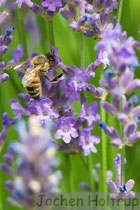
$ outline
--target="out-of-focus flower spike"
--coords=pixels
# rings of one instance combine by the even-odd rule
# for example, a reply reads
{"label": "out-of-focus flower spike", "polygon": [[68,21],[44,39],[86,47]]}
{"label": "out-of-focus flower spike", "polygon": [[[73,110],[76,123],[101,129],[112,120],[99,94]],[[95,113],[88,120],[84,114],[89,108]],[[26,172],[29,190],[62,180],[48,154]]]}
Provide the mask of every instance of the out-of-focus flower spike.
{"label": "out-of-focus flower spike", "polygon": [[0,4],[0,8],[4,6],[6,4],[6,0],[1,0]]}

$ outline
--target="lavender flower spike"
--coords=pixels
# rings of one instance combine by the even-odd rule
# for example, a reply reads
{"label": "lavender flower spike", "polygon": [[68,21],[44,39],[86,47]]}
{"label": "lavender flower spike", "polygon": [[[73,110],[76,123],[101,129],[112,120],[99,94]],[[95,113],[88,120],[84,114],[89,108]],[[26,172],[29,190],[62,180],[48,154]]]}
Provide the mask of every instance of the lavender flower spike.
{"label": "lavender flower spike", "polygon": [[[117,174],[116,181],[116,185],[113,181],[109,180],[107,181],[107,185],[110,190],[112,193],[110,194],[110,198],[115,201],[123,200],[125,201],[131,199],[133,199],[135,197],[135,193],[130,190],[133,188],[134,184],[134,180],[130,179],[126,184],[122,183],[121,182],[121,155],[119,154],[118,153],[114,160],[115,167],[116,167]],[[126,160],[124,160],[125,162],[126,164]]]}

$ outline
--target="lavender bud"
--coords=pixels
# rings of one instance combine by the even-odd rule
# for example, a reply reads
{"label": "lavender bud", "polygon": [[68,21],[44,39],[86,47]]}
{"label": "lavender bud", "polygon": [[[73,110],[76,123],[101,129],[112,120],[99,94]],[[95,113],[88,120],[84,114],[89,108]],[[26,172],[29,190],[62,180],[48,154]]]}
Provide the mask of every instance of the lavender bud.
{"label": "lavender bud", "polygon": [[69,4],[68,7],[70,12],[74,19],[75,17],[76,19],[76,8]]}
{"label": "lavender bud", "polygon": [[102,121],[100,122],[98,127],[101,129],[105,129],[103,130],[107,129],[108,126],[103,122]]}
{"label": "lavender bud", "polygon": [[127,123],[124,128],[124,134],[128,137],[134,133],[135,132],[137,127],[136,123],[130,122],[131,123]]}
{"label": "lavender bud", "polygon": [[38,5],[36,4],[34,4],[29,8],[38,15],[41,15],[42,11],[42,8]]}
{"label": "lavender bud", "polygon": [[6,30],[6,31],[4,35],[4,38],[8,37],[10,34],[11,36],[11,34],[15,28],[14,26],[10,27]]}
{"label": "lavender bud", "polygon": [[109,81],[110,81],[114,73],[113,72],[111,69],[107,69],[107,70],[103,72],[104,78],[108,80]]}
{"label": "lavender bud", "polygon": [[97,34],[101,34],[101,26],[97,23],[99,22],[94,22],[92,25],[94,33]]}
{"label": "lavender bud", "polygon": [[128,85],[126,89],[126,93],[129,93],[133,91],[139,87],[140,87],[140,79],[136,79],[134,80]]}
{"label": "lavender bud", "polygon": [[5,174],[9,176],[13,176],[13,172],[10,167],[1,163],[0,164],[0,168]]}
{"label": "lavender bud", "polygon": [[139,115],[134,118],[136,119],[134,119],[136,123],[140,122],[140,115]]}
{"label": "lavender bud", "polygon": [[93,30],[88,29],[84,29],[86,30],[83,30],[83,34],[88,37],[92,38],[96,36],[96,35]]}
{"label": "lavender bud", "polygon": [[7,181],[5,182],[6,188],[9,192],[12,192],[14,190],[14,186],[13,182],[9,181]]}
{"label": "lavender bud", "polygon": [[140,132],[137,132],[133,134],[129,137],[128,142],[129,143],[130,141],[130,143],[140,140]]}
{"label": "lavender bud", "polygon": [[119,139],[114,139],[111,141],[111,145],[117,148],[121,149],[122,147],[122,141]]}
{"label": "lavender bud", "polygon": [[1,57],[4,53],[5,54],[8,49],[9,48],[5,45],[1,46],[0,47],[0,55]]}
{"label": "lavender bud", "polygon": [[5,162],[9,165],[11,165],[13,163],[13,159],[14,160],[12,155],[10,154],[5,154],[3,158]]}
{"label": "lavender bud", "polygon": [[135,117],[139,115],[140,115],[140,106],[136,106],[138,107],[133,108],[131,112],[132,116]]}
{"label": "lavender bud", "polygon": [[117,114],[116,113],[116,110],[114,108],[110,103],[103,101],[100,103],[101,105],[105,110],[106,111],[112,114],[113,115]]}
{"label": "lavender bud", "polygon": [[100,17],[101,23],[103,26],[107,24],[108,22],[108,13],[104,11],[101,15]]}
{"label": "lavender bud", "polygon": [[73,21],[70,25],[69,23],[69,26],[72,30],[77,31],[79,30],[79,26],[77,22]]}
{"label": "lavender bud", "polygon": [[9,78],[9,75],[5,73],[1,75],[0,76],[0,85],[4,82]]}
{"label": "lavender bud", "polygon": [[133,105],[139,101],[137,96],[135,95],[133,96],[129,99],[128,104],[132,106]]}
{"label": "lavender bud", "polygon": [[79,186],[81,189],[88,191],[90,190],[90,186],[88,184],[84,183],[80,183]]}
{"label": "lavender bud", "polygon": [[60,13],[67,21],[72,22],[73,21],[73,17],[66,9],[62,8],[60,9]]}

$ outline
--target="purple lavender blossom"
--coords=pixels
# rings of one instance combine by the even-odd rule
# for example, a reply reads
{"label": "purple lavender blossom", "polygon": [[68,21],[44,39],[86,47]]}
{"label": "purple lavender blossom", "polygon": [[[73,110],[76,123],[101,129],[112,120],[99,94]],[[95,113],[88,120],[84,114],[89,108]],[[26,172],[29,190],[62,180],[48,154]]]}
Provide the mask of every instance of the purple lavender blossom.
{"label": "purple lavender blossom", "polygon": [[[66,20],[70,22],[69,27],[73,30],[78,32],[82,32],[85,36],[90,37],[96,39],[100,39],[101,37],[101,31],[108,26],[108,14],[110,11],[111,13],[113,9],[117,9],[118,3],[117,4],[116,0],[108,1],[97,1],[97,3],[95,7],[92,0],[88,0],[90,1],[72,1],[72,4],[71,1],[69,1],[67,3],[69,11],[68,9],[62,8],[60,9],[60,13]],[[100,19],[102,27],[101,25],[100,27],[99,21]],[[78,8],[78,16],[76,12],[76,11]]]}
{"label": "purple lavender blossom", "polygon": [[73,69],[75,70],[74,72],[74,76],[72,78],[68,78],[66,82],[67,86],[79,93],[81,91],[83,91],[87,89],[88,85],[87,81],[91,79],[90,78],[89,74],[85,72],[85,68],[83,66],[81,70],[75,66],[72,65]]}
{"label": "purple lavender blossom", "polygon": [[86,99],[84,98],[82,101],[81,107],[80,118],[84,119],[82,120],[87,120],[89,128],[91,126],[93,127],[98,121],[99,123],[100,117],[98,113],[98,105],[96,101],[95,101],[88,107],[86,103]]}
{"label": "purple lavender blossom", "polygon": [[84,155],[87,156],[91,153],[90,152],[96,153],[97,151],[97,150],[94,145],[95,144],[99,144],[100,142],[100,138],[96,136],[91,136],[92,129],[90,128],[83,128],[79,138],[78,141],[79,146],[81,146],[84,151]]}
{"label": "purple lavender blossom", "polygon": [[[25,104],[26,106],[26,108],[24,108],[19,104],[17,100],[13,99],[10,100],[11,106],[11,107],[14,111],[15,119],[21,119],[22,115],[24,116],[36,115],[39,123],[41,124],[39,125],[44,125],[48,122],[49,122],[54,118],[58,118],[59,115],[58,112],[52,109],[53,102],[49,99],[48,98],[46,99],[43,98],[39,100],[41,101],[37,101],[35,100],[33,101],[29,104]],[[29,101],[30,99],[27,95],[23,95],[23,99]],[[20,97],[22,97],[21,94]]]}
{"label": "purple lavender blossom", "polygon": [[30,114],[30,112],[24,108],[19,104],[17,100],[13,99],[10,100],[11,105],[11,109],[15,110],[14,111],[13,114],[15,115],[14,119],[18,119],[18,120],[22,118],[22,115],[29,116]]}
{"label": "purple lavender blossom", "polygon": [[[121,155],[119,154],[118,153],[114,160],[114,164],[116,168],[117,174],[116,181],[116,185],[113,181],[109,180],[107,181],[107,185],[111,192],[110,197],[111,199],[116,201],[121,200],[126,200],[131,199],[135,197],[135,193],[130,190],[133,188],[134,184],[134,180],[130,179],[126,184],[122,183],[121,185]],[[124,161],[126,162],[125,159]]]}
{"label": "purple lavender blossom", "polygon": [[23,3],[30,7],[32,7],[33,3],[31,0],[18,0],[14,3],[17,4],[20,9]]}
{"label": "purple lavender blossom", "polygon": [[[108,27],[102,31],[102,39],[97,43],[96,48],[97,49],[98,47],[99,51],[99,56],[101,53],[101,55],[105,54],[108,57],[110,65],[114,68],[115,71],[118,71],[118,73],[121,73],[125,71],[127,66],[130,66],[138,63],[138,61],[135,55],[134,48],[134,43],[135,43],[132,37],[128,37],[130,38],[126,39],[126,32],[121,33],[121,27],[118,23],[115,28],[113,30]],[[102,63],[102,61],[103,60],[99,59],[100,63]],[[101,58],[103,57],[101,56],[100,56]],[[104,68],[106,67],[105,65]]]}
{"label": "purple lavender blossom", "polygon": [[58,12],[61,7],[63,6],[63,2],[60,0],[42,0],[41,3],[42,8],[43,7],[46,14],[46,16],[53,17],[51,16],[55,16],[53,15]]}
{"label": "purple lavender blossom", "polygon": [[37,115],[37,118],[40,123],[40,125],[43,125],[55,118],[58,118],[59,116],[58,112],[54,110],[51,108],[53,103],[48,97],[47,99],[43,99],[39,101],[34,100],[33,102],[27,105],[28,110],[33,114]]}
{"label": "purple lavender blossom", "polygon": [[0,147],[1,147],[6,139],[7,135],[8,128],[12,125],[16,123],[15,122],[9,118],[7,118],[8,113],[5,112],[2,116],[3,121],[3,125],[2,132],[0,134]]}
{"label": "purple lavender blossom", "polygon": [[74,138],[78,137],[79,135],[76,129],[75,127],[74,129],[74,126],[76,122],[76,120],[72,117],[61,117],[60,119],[56,120],[55,121],[55,125],[57,129],[55,136],[55,139],[61,139],[61,137],[66,144],[70,143],[71,139]]}

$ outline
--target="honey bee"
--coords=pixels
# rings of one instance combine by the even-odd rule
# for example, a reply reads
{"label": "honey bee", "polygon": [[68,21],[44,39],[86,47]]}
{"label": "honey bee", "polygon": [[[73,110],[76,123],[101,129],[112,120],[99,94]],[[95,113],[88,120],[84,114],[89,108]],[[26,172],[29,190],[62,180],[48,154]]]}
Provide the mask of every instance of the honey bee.
{"label": "honey bee", "polygon": [[46,55],[38,55],[33,58],[34,59],[29,59],[25,61],[18,63],[9,65],[4,68],[4,70],[8,70],[14,68],[12,69],[18,70],[23,66],[27,64],[31,64],[31,68],[33,69],[28,68],[25,73],[24,77],[22,78],[22,82],[23,86],[27,89],[27,91],[32,98],[38,100],[39,100],[42,94],[41,80],[42,78],[43,77],[53,83],[56,83],[58,80],[64,74],[62,73],[61,73],[57,75],[52,79],[49,78],[46,73],[53,69],[57,66],[57,61],[55,55],[51,53],[47,53]]}

